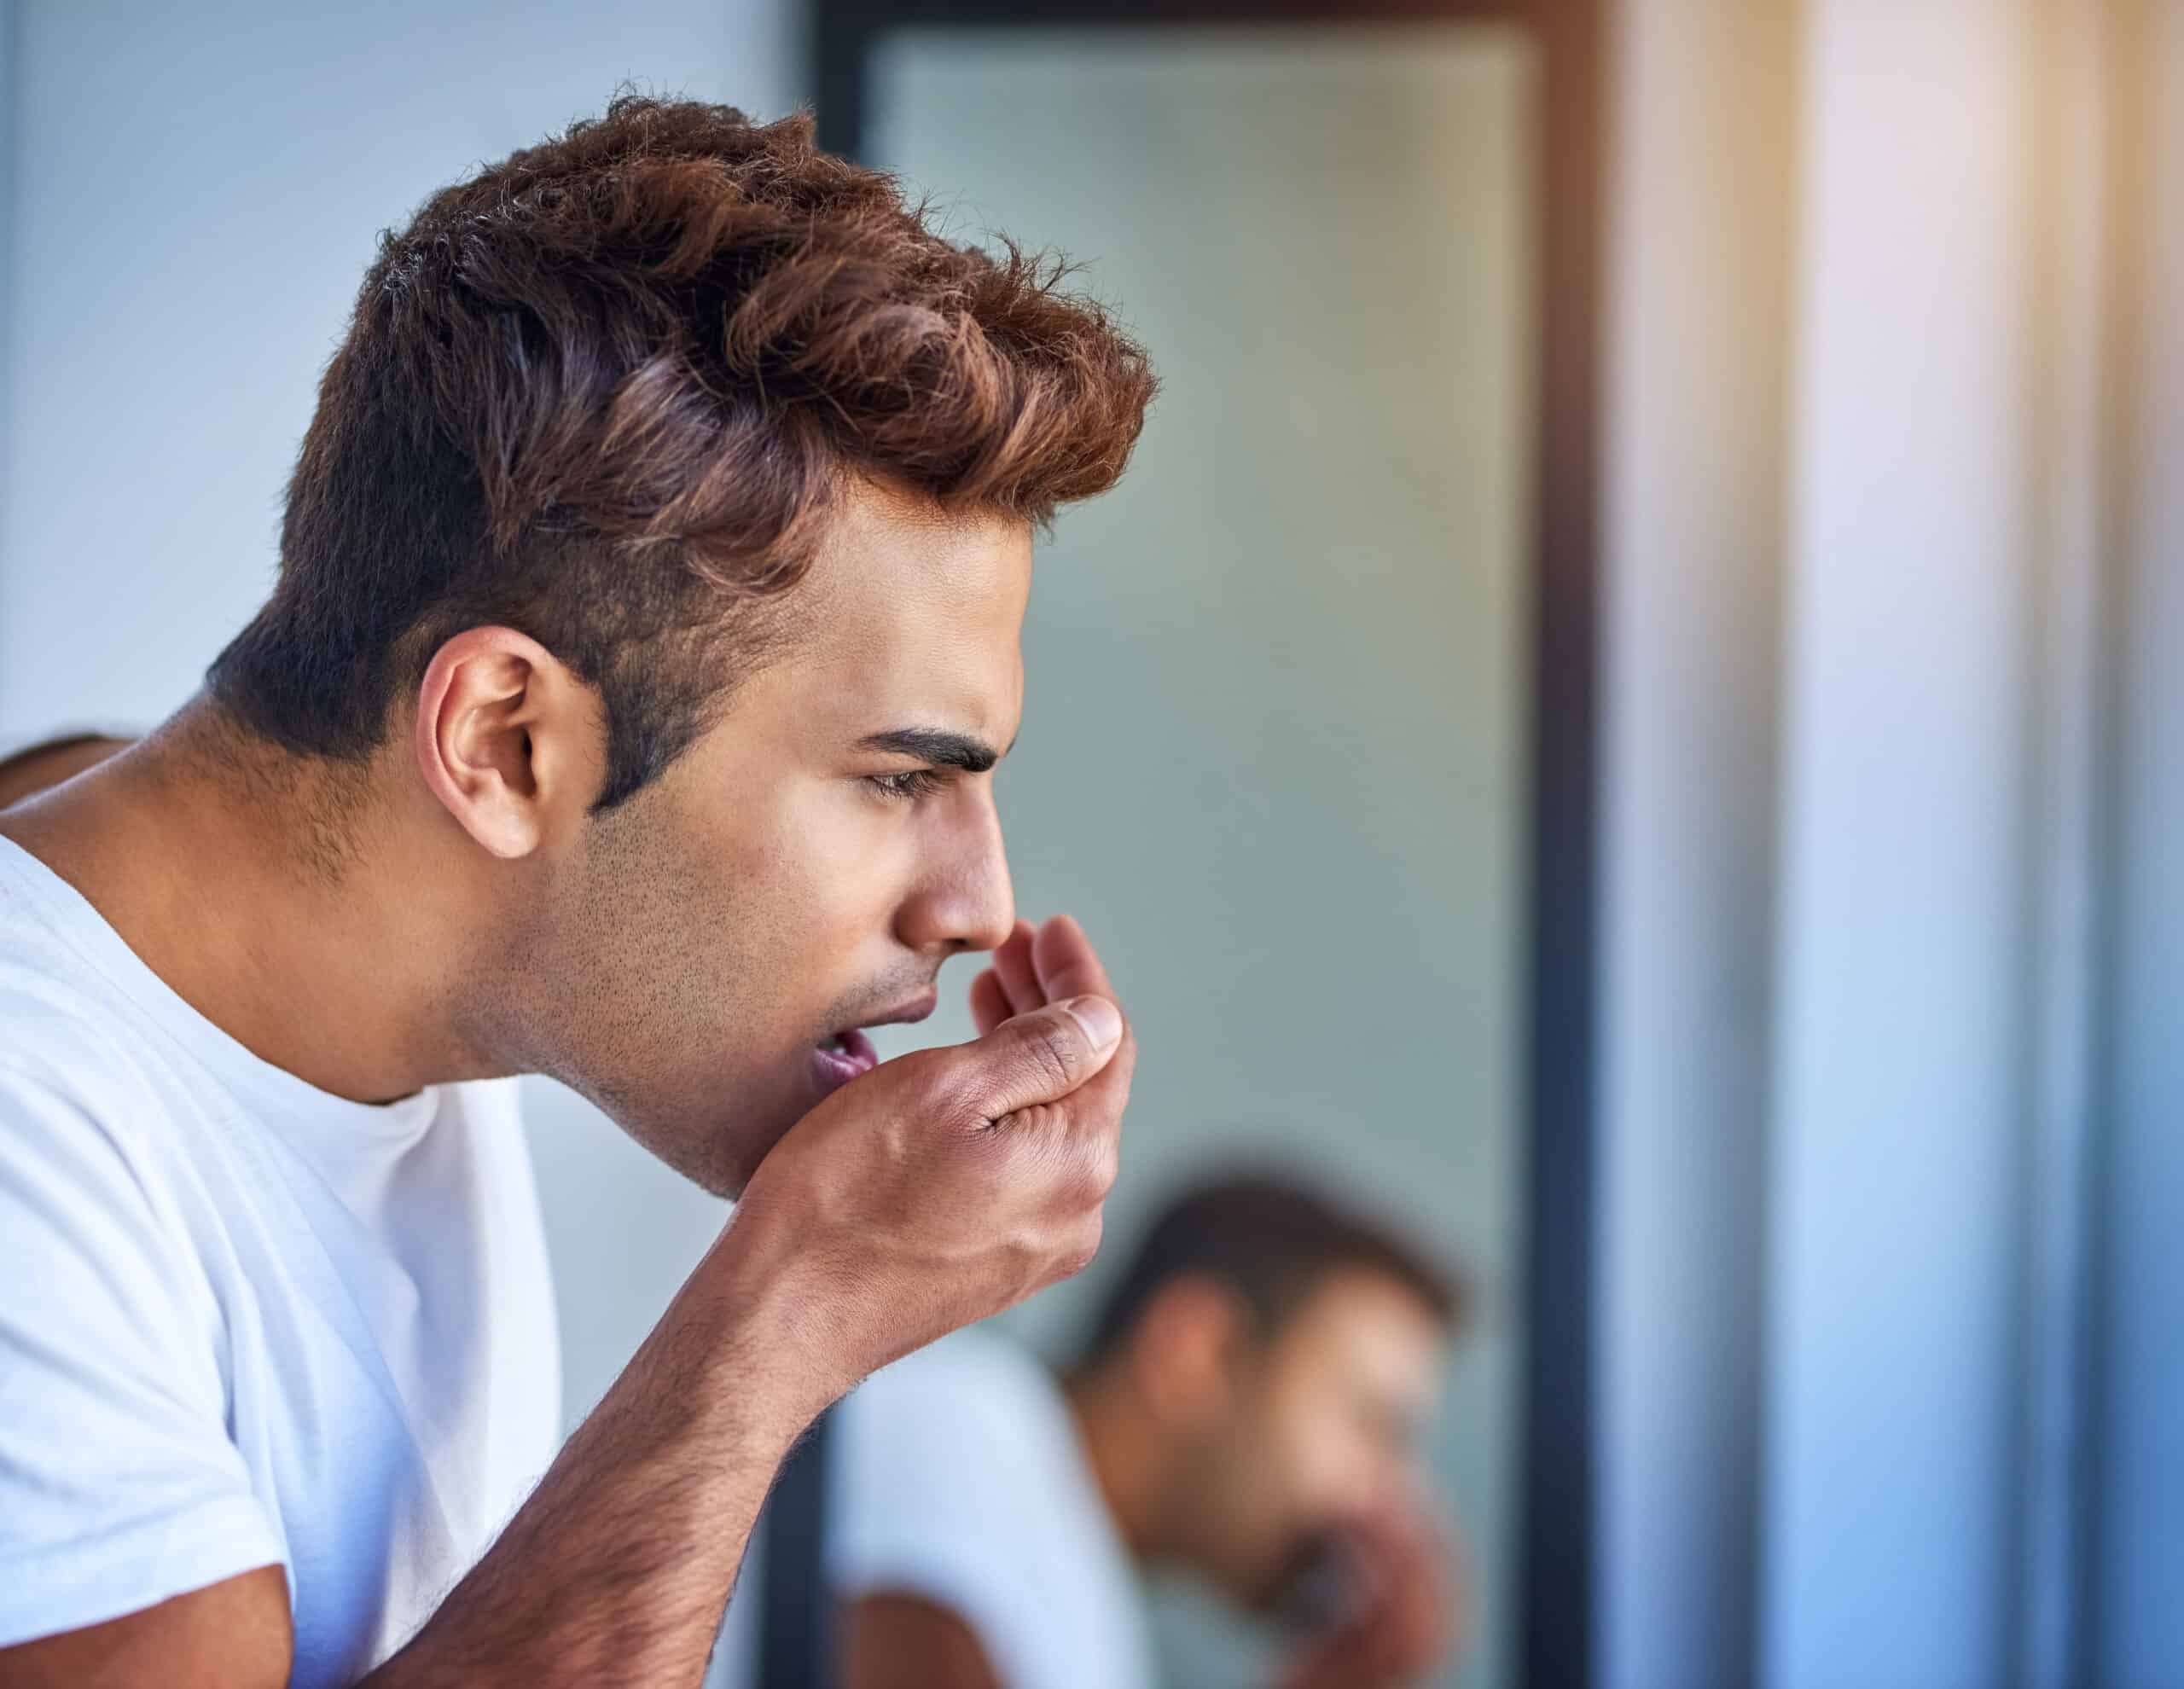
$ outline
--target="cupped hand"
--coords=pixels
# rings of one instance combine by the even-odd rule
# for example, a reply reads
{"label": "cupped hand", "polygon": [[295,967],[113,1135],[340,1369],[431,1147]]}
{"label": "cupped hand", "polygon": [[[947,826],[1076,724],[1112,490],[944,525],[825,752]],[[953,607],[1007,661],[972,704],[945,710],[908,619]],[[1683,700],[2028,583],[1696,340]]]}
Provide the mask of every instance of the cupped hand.
{"label": "cupped hand", "polygon": [[1062,915],[1036,929],[1021,922],[972,988],[976,1041],[900,1056],[840,1088],[789,1130],[754,1172],[722,1245],[747,1269],[755,1261],[773,1296],[789,1295],[797,1311],[788,1344],[810,1369],[821,1402],[886,1363],[1081,1269],[1096,1251],[1136,1059],[1136,1042],[1095,952],[1076,922]]}
{"label": "cupped hand", "polygon": [[1418,1681],[1458,1647],[1468,1626],[1468,1597],[1461,1555],[1455,1540],[1435,1525],[1420,1500],[1397,1496],[1345,1523],[1340,1533],[1361,1583],[1360,1599],[1350,1615],[1330,1631],[1303,1645],[1277,1680],[1281,1689],[1393,1689]]}

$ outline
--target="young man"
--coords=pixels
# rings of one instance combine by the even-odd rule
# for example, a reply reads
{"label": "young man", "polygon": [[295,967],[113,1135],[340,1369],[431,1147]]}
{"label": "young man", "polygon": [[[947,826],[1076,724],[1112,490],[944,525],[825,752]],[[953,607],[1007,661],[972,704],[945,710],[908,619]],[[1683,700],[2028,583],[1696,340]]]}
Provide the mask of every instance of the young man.
{"label": "young man", "polygon": [[[1031,527],[1120,474],[1153,386],[1143,354],[1039,261],[958,250],[925,229],[886,177],[817,153],[806,119],[761,127],[724,107],[632,99],[437,196],[383,246],[328,371],[288,495],[276,592],[210,670],[206,692],[141,742],[0,815],[0,1685],[685,1685],[699,1679],[757,1506],[783,1453],[821,1407],[871,1369],[1080,1267],[1094,1250],[1132,1065],[1132,1043],[1095,953],[1069,921],[1016,923],[990,778],[1017,731]],[[556,1457],[555,1340],[537,1216],[508,1074],[565,1080],[672,1166],[740,1203],[732,1221],[613,1390]],[[972,995],[981,1039],[879,1065],[861,1028],[924,1016],[948,956],[998,949]]]}
{"label": "young man", "polygon": [[[1289,1181],[1259,1177],[1219,1181],[1182,1196],[1158,1221],[1109,1299],[1077,1369],[1058,1380],[1022,1352],[983,1332],[961,1332],[877,1374],[838,1409],[830,1489],[830,1570],[845,1612],[844,1689],[1148,1689],[1155,1680],[1140,1616],[1136,1571],[1150,1565],[1189,1571],[1246,1611],[1286,1616],[1298,1634],[1275,1680],[1284,1689],[1378,1689],[1414,1681],[1449,1650],[1461,1623],[1460,1589],[1449,1555],[1420,1500],[1415,1443],[1430,1420],[1458,1307],[1455,1286],[1443,1273],[1386,1232]],[[755,1627],[741,1610],[730,1617],[733,1639]]]}

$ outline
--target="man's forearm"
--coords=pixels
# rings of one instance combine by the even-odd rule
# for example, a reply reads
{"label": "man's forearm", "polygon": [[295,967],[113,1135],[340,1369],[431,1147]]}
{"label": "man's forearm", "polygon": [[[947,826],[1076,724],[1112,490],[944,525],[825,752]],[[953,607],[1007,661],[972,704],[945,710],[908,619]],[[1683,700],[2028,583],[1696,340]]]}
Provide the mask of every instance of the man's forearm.
{"label": "man's forearm", "polygon": [[443,1685],[676,1686],[700,1681],[760,1504],[787,1448],[835,1390],[787,1339],[781,1280],[738,1257],[733,1225],[491,1550],[409,1645],[365,1680],[366,1689],[442,1689]]}

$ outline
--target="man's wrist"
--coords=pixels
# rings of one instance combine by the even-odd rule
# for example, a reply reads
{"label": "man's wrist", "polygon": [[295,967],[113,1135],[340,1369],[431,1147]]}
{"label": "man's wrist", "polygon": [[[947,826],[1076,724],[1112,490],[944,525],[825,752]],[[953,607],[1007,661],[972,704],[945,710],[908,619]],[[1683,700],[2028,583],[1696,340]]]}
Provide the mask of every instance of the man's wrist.
{"label": "man's wrist", "polygon": [[765,1226],[758,1215],[739,1209],[685,1289],[716,1311],[726,1337],[713,1352],[712,1386],[734,1391],[748,1405],[753,1433],[779,1442],[783,1453],[821,1413],[857,1382],[861,1372],[852,1354],[842,1286],[828,1289],[795,1241]]}

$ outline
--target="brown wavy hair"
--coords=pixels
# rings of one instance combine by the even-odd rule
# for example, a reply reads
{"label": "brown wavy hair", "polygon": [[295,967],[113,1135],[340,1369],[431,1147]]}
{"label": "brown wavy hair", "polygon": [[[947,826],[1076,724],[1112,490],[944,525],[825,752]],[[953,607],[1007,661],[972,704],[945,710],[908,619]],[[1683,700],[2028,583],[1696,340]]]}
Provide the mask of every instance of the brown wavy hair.
{"label": "brown wavy hair", "polygon": [[360,761],[382,742],[393,698],[417,683],[433,649],[464,626],[502,623],[536,637],[604,696],[608,769],[594,808],[612,808],[658,775],[696,736],[778,619],[779,597],[804,574],[832,502],[861,477],[915,490],[944,509],[993,512],[1043,524],[1060,504],[1104,491],[1122,474],[1156,384],[1146,355],[1098,303],[1065,288],[1069,266],[1002,240],[994,251],[945,240],[889,176],[820,151],[808,115],[762,125],[725,106],[624,96],[609,110],[430,198],[405,229],[384,234],[346,338],[328,368],[287,496],[276,591],[207,672],[212,695],[247,729],[299,753]]}

